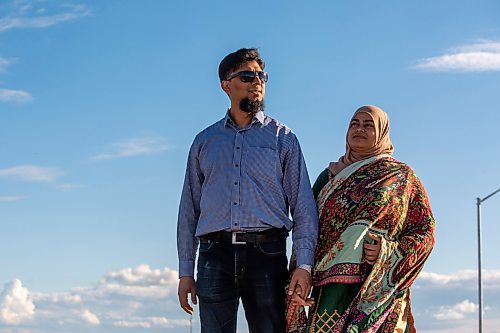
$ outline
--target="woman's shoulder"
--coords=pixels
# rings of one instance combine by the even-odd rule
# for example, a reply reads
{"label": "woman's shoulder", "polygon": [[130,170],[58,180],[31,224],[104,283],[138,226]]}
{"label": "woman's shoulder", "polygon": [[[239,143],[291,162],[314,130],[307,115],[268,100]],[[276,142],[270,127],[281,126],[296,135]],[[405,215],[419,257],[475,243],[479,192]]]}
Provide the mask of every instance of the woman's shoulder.
{"label": "woman's shoulder", "polygon": [[314,184],[315,186],[317,185],[322,187],[329,181],[331,173],[328,168],[326,168],[318,175]]}
{"label": "woman's shoulder", "polygon": [[399,160],[392,156],[385,156],[381,158],[377,161],[382,165],[393,166],[393,167],[403,169],[411,169],[411,168],[408,164],[404,162]]}
{"label": "woman's shoulder", "polygon": [[381,167],[387,169],[403,174],[407,177],[416,177],[415,171],[414,171],[410,165],[391,156],[390,156],[380,159],[379,162]]}
{"label": "woman's shoulder", "polygon": [[318,176],[312,187],[314,196],[316,198],[321,190],[329,181],[331,172],[330,172],[328,168],[325,168]]}
{"label": "woman's shoulder", "polygon": [[317,178],[320,179],[326,178],[328,179],[330,173],[331,173],[328,168],[327,166],[318,176]]}

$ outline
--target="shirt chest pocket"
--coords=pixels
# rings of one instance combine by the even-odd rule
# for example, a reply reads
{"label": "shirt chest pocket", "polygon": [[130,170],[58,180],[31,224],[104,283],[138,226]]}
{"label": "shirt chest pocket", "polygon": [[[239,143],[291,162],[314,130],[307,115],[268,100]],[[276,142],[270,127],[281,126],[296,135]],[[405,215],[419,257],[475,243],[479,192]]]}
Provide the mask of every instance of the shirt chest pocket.
{"label": "shirt chest pocket", "polygon": [[278,177],[277,172],[279,170],[278,165],[278,151],[269,147],[257,147],[251,146],[247,148],[243,158],[242,172],[246,174],[255,182],[274,183]]}

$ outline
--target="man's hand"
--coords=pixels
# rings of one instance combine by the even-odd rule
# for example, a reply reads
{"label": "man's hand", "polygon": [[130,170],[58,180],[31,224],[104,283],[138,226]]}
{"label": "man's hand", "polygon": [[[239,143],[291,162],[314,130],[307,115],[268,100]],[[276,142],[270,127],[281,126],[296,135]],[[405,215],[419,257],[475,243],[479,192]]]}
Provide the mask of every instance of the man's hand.
{"label": "man's hand", "polygon": [[179,302],[182,309],[189,314],[192,315],[194,310],[191,306],[188,301],[188,294],[191,294],[191,299],[192,303],[196,305],[197,301],[195,281],[193,277],[189,276],[182,276],[179,281],[178,292]]}
{"label": "man's hand", "polygon": [[372,265],[375,263],[379,255],[381,247],[381,237],[377,235],[370,232],[368,236],[374,241],[373,244],[367,243],[369,242],[364,243],[363,253],[365,261],[369,264]]}
{"label": "man's hand", "polygon": [[305,301],[309,295],[311,289],[312,283],[311,274],[306,270],[301,268],[297,268],[293,273],[289,287],[288,294],[290,296],[295,293],[297,295],[303,300]]}

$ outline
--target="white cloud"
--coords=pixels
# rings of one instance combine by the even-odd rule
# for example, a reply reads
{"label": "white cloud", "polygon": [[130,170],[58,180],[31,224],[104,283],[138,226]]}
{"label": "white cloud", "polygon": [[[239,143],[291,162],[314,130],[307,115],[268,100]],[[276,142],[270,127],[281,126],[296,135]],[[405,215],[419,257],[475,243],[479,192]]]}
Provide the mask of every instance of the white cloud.
{"label": "white cloud", "polygon": [[35,313],[35,307],[27,289],[23,287],[20,280],[16,279],[11,283],[5,285],[5,289],[0,298],[0,320],[6,324],[18,324],[32,319]]}
{"label": "white cloud", "polygon": [[31,94],[27,92],[22,90],[18,90],[4,89],[0,88],[0,102],[5,102],[22,103],[29,102],[33,100],[33,98]]}
{"label": "white cloud", "polygon": [[54,186],[59,190],[64,191],[68,191],[83,187],[79,184],[63,183],[65,184],[58,184]]}
{"label": "white cloud", "polygon": [[[477,303],[478,295],[477,270],[463,270],[448,274],[441,274],[430,272],[421,272],[412,289],[412,307],[414,311],[415,321],[419,332],[440,332],[444,333],[458,332],[462,333],[477,330],[477,323],[478,307]],[[496,318],[500,318],[500,270],[483,270],[482,275],[483,283],[484,326],[486,331],[490,331],[487,327],[494,329],[499,322]]]}
{"label": "white cloud", "polygon": [[178,326],[190,326],[190,321],[186,319],[168,319],[164,317],[147,317],[145,318],[133,318],[126,320],[119,321],[113,322],[113,326],[117,327],[132,328],[144,328],[148,329],[153,327],[172,328]]}
{"label": "white cloud", "polygon": [[443,55],[421,59],[411,68],[418,69],[434,71],[448,71],[471,72],[496,71],[500,70],[500,41],[480,41],[475,43],[458,47],[450,51]]}
{"label": "white cloud", "polygon": [[14,6],[13,11],[3,16],[0,20],[0,32],[6,31],[11,29],[36,28],[44,28],[67,22],[76,20],[82,17],[88,16],[92,14],[91,10],[83,5],[62,5],[56,9],[57,13],[53,13],[45,14],[49,11],[53,11],[53,8],[42,8],[36,2],[29,2],[31,3],[26,3],[21,6]]}
{"label": "white cloud", "polygon": [[151,269],[149,265],[142,264],[134,268],[126,268],[121,270],[108,272],[101,280],[96,288],[89,290],[82,289],[83,292],[92,294],[96,297],[107,297],[110,295],[117,295],[135,298],[142,298],[159,299],[167,297],[175,293],[177,288],[178,278],[178,272],[169,268],[159,269]]}
{"label": "white cloud", "polygon": [[128,268],[117,271],[114,271],[107,273],[104,279],[105,283],[116,281],[123,285],[142,286],[160,285],[161,286],[176,286],[178,282],[178,273],[174,270],[165,267],[163,270],[157,269],[151,269],[149,265],[143,264],[133,268]]}
{"label": "white cloud", "polygon": [[[458,324],[456,325],[452,325],[452,321],[440,321],[439,325],[433,328],[422,329],[417,326],[418,333],[465,333],[478,332],[478,322],[477,318],[464,318],[466,319],[457,320]],[[486,319],[483,322],[483,332],[499,333],[498,329],[500,326],[500,320],[496,318],[492,318]]]}
{"label": "white cloud", "polygon": [[57,293],[45,294],[35,293],[33,297],[38,302],[42,301],[44,302],[59,303],[67,305],[75,304],[79,304],[82,302],[82,298],[79,294],[71,293]]}
{"label": "white cloud", "polygon": [[[53,293],[41,293],[31,292],[33,302],[36,307],[36,314],[31,321],[22,323],[22,328],[31,329],[31,333],[61,333],[81,331],[85,325],[91,325],[92,333],[109,333],[126,331],[130,332],[173,333],[189,331],[190,317],[181,310],[178,304],[177,292],[178,272],[169,268],[154,268],[145,264],[132,267],[128,267],[107,272],[93,286],[77,287],[65,292]],[[422,272],[415,284],[412,293],[412,306],[418,331],[428,333],[445,333],[474,331],[477,306],[474,302],[477,291],[477,276],[474,270],[464,270],[459,272],[447,274],[438,274],[431,272]],[[498,327],[500,315],[500,279],[498,270],[484,270],[483,275],[485,283],[484,302],[485,308],[484,327],[493,331]],[[193,331],[199,331],[199,317],[196,313],[192,318]],[[245,321],[240,310],[239,332],[245,332]],[[5,333],[0,323],[0,333]]]}
{"label": "white cloud", "polygon": [[463,319],[466,314],[474,313],[478,311],[478,305],[473,303],[468,300],[465,300],[452,306],[444,306],[440,307],[439,311],[433,316],[439,320],[454,320]]}
{"label": "white cloud", "polygon": [[6,68],[11,64],[11,61],[7,59],[3,58],[0,57],[0,73],[1,73],[5,72]]}
{"label": "white cloud", "polygon": [[[178,272],[169,268],[156,269],[144,264],[136,266],[112,271],[105,274],[94,287],[75,287],[70,292],[54,293],[32,293],[34,302],[37,308],[36,319],[31,323],[33,328],[40,328],[40,333],[65,333],[69,331],[78,331],[83,324],[92,325],[92,332],[99,333],[120,332],[125,328],[129,328],[131,332],[157,332],[174,333],[185,330],[190,324],[188,317],[179,307],[177,299]],[[0,332],[3,332],[0,324]]]}
{"label": "white cloud", "polygon": [[[52,26],[79,19],[79,18],[91,15],[91,10],[84,5],[80,4],[73,4],[57,2],[49,2],[33,0],[24,1],[24,0],[13,1],[9,4],[3,4],[0,7],[0,33],[12,29],[23,29],[27,28],[38,29]],[[5,88],[0,88],[0,102],[19,103],[31,102],[34,98],[29,92],[22,90],[17,90]],[[11,63],[9,59],[0,58],[0,73],[4,72]]]}
{"label": "white cloud", "polygon": [[[422,272],[419,276],[417,282],[419,285],[423,284],[431,286],[451,287],[453,288],[459,286],[463,288],[477,288],[477,282],[478,274],[476,270],[463,270],[452,274],[441,274],[429,272]],[[500,270],[483,270],[482,279],[484,288],[492,288],[500,289]]]}
{"label": "white cloud", "polygon": [[96,160],[112,160],[121,158],[128,157],[143,155],[148,155],[160,153],[169,149],[170,147],[165,141],[164,139],[158,136],[153,136],[151,137],[147,137],[135,138],[115,143],[111,145],[111,152],[109,153],[92,156],[91,159]]}
{"label": "white cloud", "polygon": [[148,329],[151,327],[151,323],[142,320],[140,321],[123,320],[119,321],[113,322],[113,326],[117,327],[130,328],[143,328]]}
{"label": "white cloud", "polygon": [[0,196],[0,202],[9,202],[18,201],[24,199],[24,197],[16,196]]}
{"label": "white cloud", "polygon": [[100,321],[98,317],[89,310],[85,308],[81,314],[81,318],[86,322],[91,325],[99,325],[100,323]]}
{"label": "white cloud", "polygon": [[22,165],[14,167],[5,169],[0,169],[0,177],[4,177],[22,180],[24,181],[45,182],[51,182],[57,179],[62,173],[59,169],[53,168],[46,168],[30,165]]}

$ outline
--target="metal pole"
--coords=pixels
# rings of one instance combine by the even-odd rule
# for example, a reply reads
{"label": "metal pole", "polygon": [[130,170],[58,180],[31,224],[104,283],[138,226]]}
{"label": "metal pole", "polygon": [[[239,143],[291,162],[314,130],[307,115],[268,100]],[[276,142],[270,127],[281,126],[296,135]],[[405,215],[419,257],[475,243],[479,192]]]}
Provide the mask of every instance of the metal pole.
{"label": "metal pole", "polygon": [[479,322],[479,333],[482,333],[483,325],[483,298],[482,275],[482,259],[481,240],[482,236],[481,229],[481,203],[485,201],[496,194],[500,192],[500,188],[498,189],[482,199],[477,198],[477,216],[478,238],[478,292],[479,312],[478,316]]}
{"label": "metal pole", "polygon": [[482,276],[482,261],[481,240],[482,236],[481,231],[481,199],[477,197],[477,213],[478,247],[478,294],[479,312],[478,316],[479,322],[479,333],[482,333],[483,323],[483,314],[482,310],[483,306],[483,299]]}

